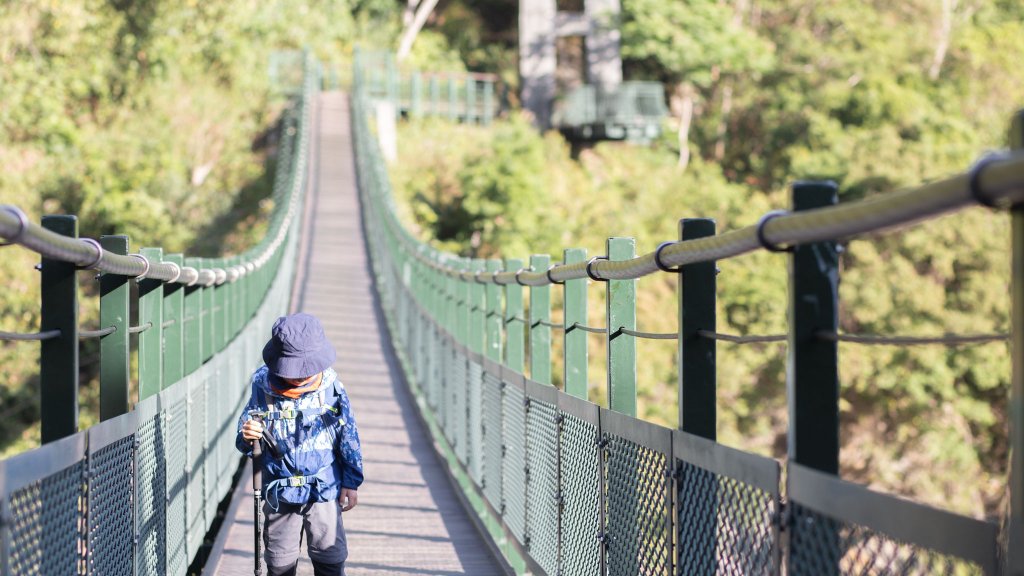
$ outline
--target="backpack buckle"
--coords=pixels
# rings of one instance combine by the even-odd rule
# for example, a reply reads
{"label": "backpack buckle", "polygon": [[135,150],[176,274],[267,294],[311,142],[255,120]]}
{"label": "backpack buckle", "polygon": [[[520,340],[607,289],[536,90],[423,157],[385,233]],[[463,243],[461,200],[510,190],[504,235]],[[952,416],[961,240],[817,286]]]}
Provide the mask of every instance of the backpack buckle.
{"label": "backpack buckle", "polygon": [[303,476],[294,476],[287,479],[288,485],[290,487],[300,487],[306,485],[306,478]]}

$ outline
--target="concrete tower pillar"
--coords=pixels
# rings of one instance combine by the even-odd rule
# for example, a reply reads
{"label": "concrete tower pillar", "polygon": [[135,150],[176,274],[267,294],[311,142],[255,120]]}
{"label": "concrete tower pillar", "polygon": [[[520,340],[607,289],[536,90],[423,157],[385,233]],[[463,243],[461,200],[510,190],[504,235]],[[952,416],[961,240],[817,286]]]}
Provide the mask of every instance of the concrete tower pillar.
{"label": "concrete tower pillar", "polygon": [[618,86],[622,81],[622,65],[620,51],[620,16],[621,11],[620,0],[585,0],[585,13],[590,25],[585,41],[587,58],[587,83],[608,87]]}
{"label": "concrete tower pillar", "polygon": [[557,61],[555,45],[556,35],[556,0],[520,0],[519,17],[519,60],[522,106],[533,113],[535,117],[535,124],[542,129],[550,128],[552,102],[555,96],[555,76]]}

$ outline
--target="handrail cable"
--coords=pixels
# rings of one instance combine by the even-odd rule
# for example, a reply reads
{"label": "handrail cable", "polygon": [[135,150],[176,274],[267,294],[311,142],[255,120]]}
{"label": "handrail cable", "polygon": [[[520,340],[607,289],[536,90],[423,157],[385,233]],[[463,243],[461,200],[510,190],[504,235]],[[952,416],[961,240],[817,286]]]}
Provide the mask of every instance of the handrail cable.
{"label": "handrail cable", "polygon": [[599,327],[593,327],[584,325],[578,322],[574,322],[573,324],[565,328],[565,332],[569,332],[575,329],[579,329],[586,332],[597,334],[607,334],[607,328]]}
{"label": "handrail cable", "polygon": [[288,202],[282,211],[270,218],[273,236],[264,237],[262,241],[241,255],[243,262],[227,268],[202,268],[180,267],[172,263],[154,262],[140,254],[119,255],[103,250],[96,240],[87,238],[77,239],[57,234],[31,222],[20,208],[10,205],[0,205],[0,236],[12,244],[19,244],[48,258],[64,261],[103,272],[143,279],[152,279],[189,286],[196,285],[207,287],[235,281],[261,268],[270,262],[275,251],[287,238],[292,220],[299,215],[298,191],[303,179],[296,179],[288,193]]}
{"label": "handrail cable", "polygon": [[[954,346],[1010,340],[1010,335],[1006,333],[980,334],[947,334],[940,336],[888,336],[869,334],[844,334],[827,331],[816,331],[813,336],[819,339],[834,342],[842,342],[869,345],[893,345],[897,346],[920,345],[937,345]],[[788,335],[784,334],[740,336],[715,332],[707,330],[698,330],[697,334],[704,338],[741,344],[783,342],[787,341]]]}
{"label": "handrail cable", "polygon": [[658,333],[637,331],[621,327],[611,334],[613,337],[617,335],[622,334],[645,339],[670,340],[674,340],[678,339],[678,332],[666,333]]}
{"label": "handrail cable", "polygon": [[59,337],[62,331],[58,329],[31,333],[18,333],[14,332],[0,331],[0,341],[40,341],[47,340]]}
{"label": "handrail cable", "polygon": [[842,334],[825,331],[815,332],[816,337],[823,340],[835,342],[843,342],[870,345],[895,345],[899,346],[920,345],[931,345],[935,344],[947,346],[956,346],[1009,340],[1011,336],[1007,333],[979,334],[945,334],[941,336],[890,336],[859,334]]}
{"label": "handrail cable", "polygon": [[723,341],[740,344],[759,343],[767,343],[784,342],[788,340],[788,335],[784,334],[764,335],[752,335],[742,336],[720,333],[714,331],[704,330],[698,330],[697,335],[707,339]]}
{"label": "handrail cable", "polygon": [[105,328],[94,330],[80,330],[78,336],[80,340],[85,339],[99,338],[113,333],[117,330],[116,326],[110,326]]}
{"label": "handrail cable", "polygon": [[[659,271],[656,253],[662,265],[670,267],[725,259],[760,249],[763,241],[772,246],[790,246],[822,241],[845,240],[860,235],[888,230],[914,223],[979,202],[1013,205],[1024,201],[1024,152],[1014,152],[984,157],[978,164],[978,169],[919,186],[844,204],[794,213],[779,214],[762,223],[704,238],[674,242],[632,259],[616,261],[598,260],[591,263],[591,274],[603,280],[622,280],[638,278]],[[588,277],[587,262],[553,265],[551,269],[538,272],[504,271],[480,277],[443,263],[440,254],[433,257],[414,249],[411,254],[426,265],[449,276],[482,283],[512,284],[518,280],[521,285],[540,286]],[[418,242],[404,232],[398,236],[408,243]],[[389,219],[392,226],[401,227],[392,212]]]}

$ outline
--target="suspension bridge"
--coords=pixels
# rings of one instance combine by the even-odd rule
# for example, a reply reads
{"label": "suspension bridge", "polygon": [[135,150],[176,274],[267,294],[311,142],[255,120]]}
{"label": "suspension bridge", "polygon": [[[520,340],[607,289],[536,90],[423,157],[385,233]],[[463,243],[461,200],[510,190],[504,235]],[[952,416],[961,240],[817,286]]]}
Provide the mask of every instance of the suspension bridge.
{"label": "suspension bridge", "polygon": [[[42,446],[0,462],[0,575],[250,574],[253,570],[253,523],[248,465],[234,450],[235,424],[272,321],[291,310],[319,315],[340,354],[336,368],[349,391],[362,435],[366,475],[359,506],[344,516],[350,546],[347,574],[530,574],[594,576],[726,574],[1024,574],[1024,337],[1024,154],[992,154],[963,174],[916,188],[840,205],[832,183],[806,182],[794,185],[792,211],[768,213],[753,227],[716,234],[712,220],[682,220],[679,238],[640,256],[629,238],[610,238],[604,256],[567,248],[559,264],[540,254],[528,261],[464,259],[421,244],[398,221],[384,162],[370,123],[376,101],[396,92],[375,87],[372,70],[357,59],[351,94],[320,91],[319,64],[306,57],[304,79],[282,121],[272,216],[264,239],[245,253],[221,259],[190,258],[149,247],[132,253],[126,236],[79,239],[74,216],[49,216],[36,226],[17,207],[0,207],[0,237],[41,254],[41,326],[35,334],[0,333],[2,339],[41,341]],[[1013,219],[1011,445],[1010,506],[1002,522],[977,520],[882,493],[839,479],[839,341],[859,338],[838,332],[838,241],[926,219],[979,204],[1010,210]],[[782,462],[718,444],[715,435],[716,342],[767,339],[787,341],[788,458]],[[785,251],[790,263],[790,330],[785,336],[729,335],[715,331],[715,262],[757,249]],[[636,418],[636,339],[675,339],[679,345],[679,430]],[[636,278],[650,274],[679,275],[679,330],[670,334],[645,334],[636,325]],[[415,99],[416,112],[487,123],[494,112],[486,77],[446,81],[446,97]],[[81,338],[100,338],[101,423],[78,431],[78,345]],[[607,341],[609,401],[605,407],[587,399],[587,337],[595,333]],[[100,327],[89,331],[79,327],[77,273],[81,268],[100,271]],[[587,284],[608,290],[604,326],[588,326]],[[562,338],[563,388],[551,386],[552,341]],[[552,321],[552,290],[562,291],[561,321]],[[137,335],[137,375],[129,368],[133,333]],[[964,341],[1006,339],[998,334],[959,338]],[[138,402],[128,394],[133,376],[138,379]],[[958,337],[919,340],[940,344],[958,343]],[[1019,146],[1024,130],[1019,121],[1013,128]]]}

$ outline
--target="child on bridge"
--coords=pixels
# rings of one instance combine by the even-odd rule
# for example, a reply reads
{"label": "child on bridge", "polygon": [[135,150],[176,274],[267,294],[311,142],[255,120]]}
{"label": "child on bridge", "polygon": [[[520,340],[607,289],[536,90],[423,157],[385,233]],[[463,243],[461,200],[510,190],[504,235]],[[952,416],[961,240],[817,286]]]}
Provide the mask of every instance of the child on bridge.
{"label": "child on bridge", "polygon": [[265,530],[263,536],[268,576],[287,576],[296,574],[301,534],[305,530],[308,551],[316,576],[344,576],[344,565],[348,552],[341,512],[351,510],[357,503],[357,490],[363,480],[361,450],[356,425],[345,389],[332,367],[336,354],[317,317],[300,313],[278,318],[272,329],[272,336],[263,349],[264,365],[252,375],[251,396],[239,419],[236,446],[244,454],[252,456],[252,443],[268,433],[267,446],[255,463],[263,472]]}

